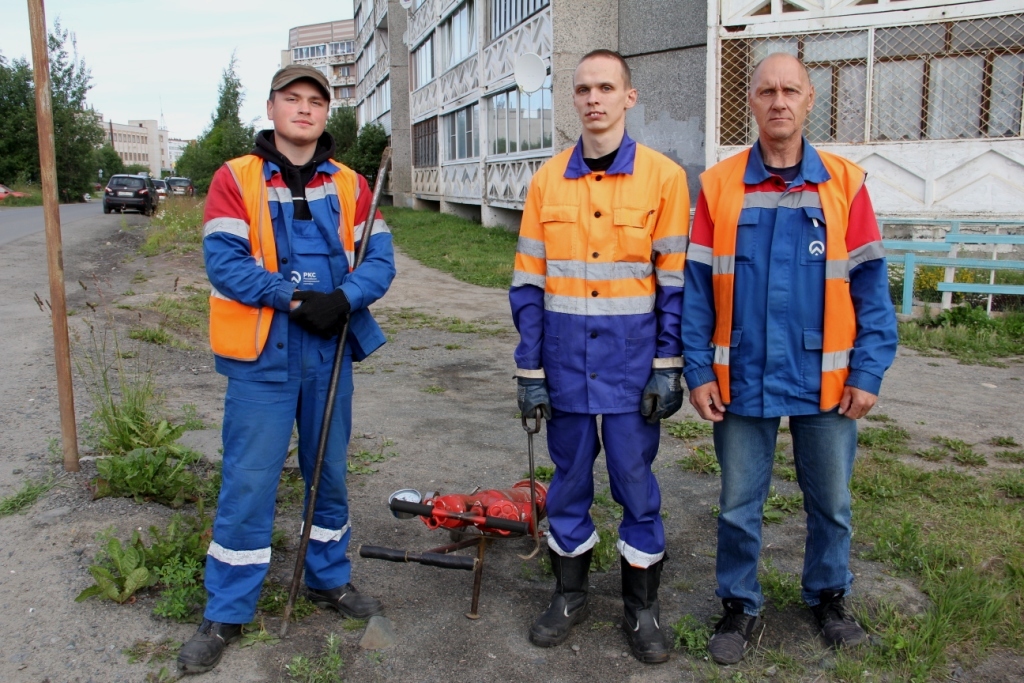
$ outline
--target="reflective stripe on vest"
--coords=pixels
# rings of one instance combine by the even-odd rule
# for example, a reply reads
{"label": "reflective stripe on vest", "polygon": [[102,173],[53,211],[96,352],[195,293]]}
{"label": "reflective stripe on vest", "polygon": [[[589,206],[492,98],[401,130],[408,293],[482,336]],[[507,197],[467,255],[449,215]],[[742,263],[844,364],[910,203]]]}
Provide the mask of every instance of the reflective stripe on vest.
{"label": "reflective stripe on vest", "polygon": [[[848,280],[851,257],[847,252],[846,241],[850,206],[863,184],[866,173],[859,166],[841,157],[817,150],[831,180],[818,185],[816,196],[820,201],[826,224],[826,267],[824,309],[824,323],[820,409],[830,410],[839,404],[849,372],[849,362],[856,334],[856,320]],[[731,402],[729,383],[730,344],[733,323],[734,267],[738,222],[741,210],[748,203],[767,202],[767,197],[746,195],[743,179],[750,153],[749,149],[721,162],[701,175],[702,188],[714,226],[713,249],[691,244],[687,257],[711,266],[716,319],[712,342],[715,351],[713,365],[723,402]],[[796,202],[812,201],[797,198]]]}
{"label": "reflective stripe on vest", "polygon": [[[237,185],[248,215],[248,229],[246,234],[241,220],[228,218],[214,219],[207,223],[204,233],[224,231],[248,239],[251,253],[257,264],[270,272],[278,272],[278,261],[274,229],[269,209],[269,193],[264,175],[263,160],[255,155],[247,155],[226,162]],[[250,361],[256,360],[266,344],[274,311],[272,307],[249,306],[230,298],[213,288],[210,297],[210,337],[212,352],[221,357]],[[354,228],[357,178],[355,172],[335,161],[330,161],[340,170],[332,175],[334,190],[338,197],[341,216],[339,236],[346,255],[354,254],[355,234]],[[352,269],[352,257],[349,255],[349,268]]]}

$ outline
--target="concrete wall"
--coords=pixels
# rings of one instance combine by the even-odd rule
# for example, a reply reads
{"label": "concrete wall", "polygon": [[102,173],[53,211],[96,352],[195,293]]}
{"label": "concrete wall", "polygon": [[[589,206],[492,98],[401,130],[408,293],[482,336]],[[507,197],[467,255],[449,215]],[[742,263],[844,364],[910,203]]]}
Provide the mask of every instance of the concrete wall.
{"label": "concrete wall", "polygon": [[699,184],[698,176],[705,169],[705,84],[706,76],[707,6],[705,0],[630,0],[619,3],[618,16],[619,51],[627,58],[639,96],[638,105],[627,113],[627,128],[631,137],[669,156],[686,170],[693,203]]}
{"label": "concrete wall", "polygon": [[391,106],[390,113],[390,127],[392,158],[389,186],[394,205],[399,206],[411,207],[414,199],[412,192],[412,160],[410,114],[409,57],[408,46],[404,44],[403,39],[407,24],[407,11],[399,4],[398,0],[390,0],[388,8],[389,68]]}

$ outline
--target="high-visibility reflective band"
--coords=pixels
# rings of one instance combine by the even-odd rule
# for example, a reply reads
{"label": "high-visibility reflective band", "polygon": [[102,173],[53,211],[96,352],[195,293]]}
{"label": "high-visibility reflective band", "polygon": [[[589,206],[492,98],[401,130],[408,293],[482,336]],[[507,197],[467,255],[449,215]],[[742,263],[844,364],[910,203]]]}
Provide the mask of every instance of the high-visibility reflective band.
{"label": "high-visibility reflective band", "polygon": [[636,262],[588,263],[580,261],[566,260],[547,260],[547,277],[554,277],[583,279],[593,281],[604,281],[630,279],[644,279],[650,276],[655,268],[650,262],[640,263]]}
{"label": "high-visibility reflective band", "polygon": [[224,217],[219,217],[206,222],[204,226],[203,238],[215,233],[227,233],[249,241],[249,226],[247,222],[240,219]]}
{"label": "high-visibility reflective band", "polygon": [[519,253],[541,259],[546,258],[545,244],[543,241],[520,236],[518,240],[516,251]]}
{"label": "high-visibility reflective band", "polygon": [[292,203],[293,199],[290,190],[286,187],[279,187],[269,186],[267,188],[268,196],[270,201],[277,201],[280,203]]}
{"label": "high-visibility reflective band", "polygon": [[563,557],[573,558],[583,554],[595,546],[599,540],[599,536],[595,530],[590,537],[574,550],[570,551],[562,549],[555,540],[553,534],[548,534],[548,545],[555,553]]}
{"label": "high-visibility reflective band", "polygon": [[753,208],[777,209],[782,193],[778,192],[753,192],[744,194],[742,209]]}
{"label": "high-visibility reflective band", "polygon": [[851,270],[862,263],[872,260],[885,258],[885,250],[882,241],[872,241],[849,252],[849,269]]}
{"label": "high-visibility reflective band", "polygon": [[519,270],[514,270],[511,286],[516,287],[531,285],[544,289],[546,285],[546,276],[529,273]]}
{"label": "high-visibility reflective band", "polygon": [[726,366],[730,365],[730,347],[724,346],[714,345],[714,358],[713,363],[717,365]]}
{"label": "high-visibility reflective band", "polygon": [[829,372],[849,367],[849,360],[852,349],[826,353],[822,353],[822,372]]}
{"label": "high-visibility reflective band", "polygon": [[305,198],[307,202],[310,202],[324,199],[328,193],[327,189],[329,185],[331,191],[330,194],[336,194],[336,189],[333,182],[331,183],[315,187],[309,187],[305,188]]}
{"label": "high-visibility reflective band", "polygon": [[231,299],[217,290],[216,288],[211,286],[211,296],[219,299],[231,301]]}
{"label": "high-visibility reflective band", "polygon": [[652,362],[652,369],[658,369],[681,368],[683,367],[683,359],[681,355],[677,357],[654,358]]}
{"label": "high-visibility reflective band", "polygon": [[684,287],[684,273],[680,270],[668,270],[656,269],[656,281],[658,285],[665,287]]}
{"label": "high-visibility reflective band", "polygon": [[635,548],[627,544],[620,538],[617,542],[616,546],[619,552],[631,566],[638,568],[645,569],[660,561],[664,556],[664,551],[654,554],[646,553]]}
{"label": "high-visibility reflective band", "polygon": [[514,376],[518,378],[533,379],[545,379],[546,377],[545,372],[543,368],[531,369],[517,368]]}
{"label": "high-visibility reflective band", "polygon": [[735,255],[722,255],[713,257],[712,268],[712,275],[724,275],[733,274],[735,269]]}
{"label": "high-visibility reflective band", "polygon": [[849,271],[849,261],[845,260],[827,260],[825,267],[825,279],[847,279]]}
{"label": "high-visibility reflective band", "polygon": [[252,550],[231,550],[223,547],[215,541],[211,541],[208,551],[209,556],[223,563],[235,566],[241,566],[265,564],[269,564],[271,557],[271,547]]}
{"label": "high-visibility reflective band", "polygon": [[[350,528],[350,524],[346,523],[341,529],[333,530],[315,525],[311,526],[310,539],[323,543],[340,541]],[[304,527],[304,523],[300,525],[300,536]]]}
{"label": "high-visibility reflective band", "polygon": [[693,243],[690,243],[687,250],[687,259],[709,266],[711,266],[713,261],[713,249],[710,247]]}
{"label": "high-visibility reflective band", "polygon": [[546,293],[544,307],[546,311],[576,315],[626,315],[651,313],[654,309],[655,295],[636,297],[597,298],[587,297],[573,297],[554,295]]}
{"label": "high-visibility reflective band", "polygon": [[661,254],[686,253],[689,243],[689,238],[686,236],[673,236],[654,240],[652,246],[654,252]]}
{"label": "high-visibility reflective band", "polygon": [[767,209],[787,208],[791,209],[806,208],[821,208],[820,198],[817,192],[791,192],[787,193],[777,192],[753,192],[744,194],[742,209],[752,208]]}
{"label": "high-visibility reflective band", "polygon": [[[371,227],[371,236],[378,234],[391,232],[389,227],[383,219],[375,219]],[[354,228],[354,241],[357,242],[361,240],[363,233],[363,223],[358,223]]]}

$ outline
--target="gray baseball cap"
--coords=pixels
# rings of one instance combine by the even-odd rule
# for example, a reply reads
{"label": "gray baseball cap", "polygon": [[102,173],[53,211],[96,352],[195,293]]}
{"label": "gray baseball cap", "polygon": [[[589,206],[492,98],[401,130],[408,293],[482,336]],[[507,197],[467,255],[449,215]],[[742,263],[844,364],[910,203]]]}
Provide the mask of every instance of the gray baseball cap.
{"label": "gray baseball cap", "polygon": [[298,80],[309,80],[314,82],[321,90],[325,98],[330,102],[330,85],[325,75],[319,70],[307,65],[291,64],[277,71],[273,77],[271,85],[271,92],[277,91]]}

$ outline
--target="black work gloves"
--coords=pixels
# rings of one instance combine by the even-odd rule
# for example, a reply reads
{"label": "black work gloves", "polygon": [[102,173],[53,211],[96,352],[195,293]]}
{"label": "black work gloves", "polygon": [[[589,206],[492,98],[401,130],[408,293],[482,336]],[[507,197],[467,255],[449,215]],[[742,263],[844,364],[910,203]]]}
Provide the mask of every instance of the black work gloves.
{"label": "black work gloves", "polygon": [[541,378],[529,378],[517,377],[518,386],[517,391],[517,400],[521,415],[527,419],[535,419],[537,408],[541,409],[541,418],[551,420],[550,400],[545,379]]}
{"label": "black work gloves", "polygon": [[290,313],[290,319],[307,331],[324,338],[329,339],[339,335],[351,309],[349,302],[341,289],[337,289],[327,294],[313,291],[302,291],[296,290],[291,299],[302,303]]}
{"label": "black work gloves", "polygon": [[656,424],[662,419],[671,416],[681,408],[684,394],[681,383],[682,368],[654,369],[643,391],[640,412],[649,424]]}

